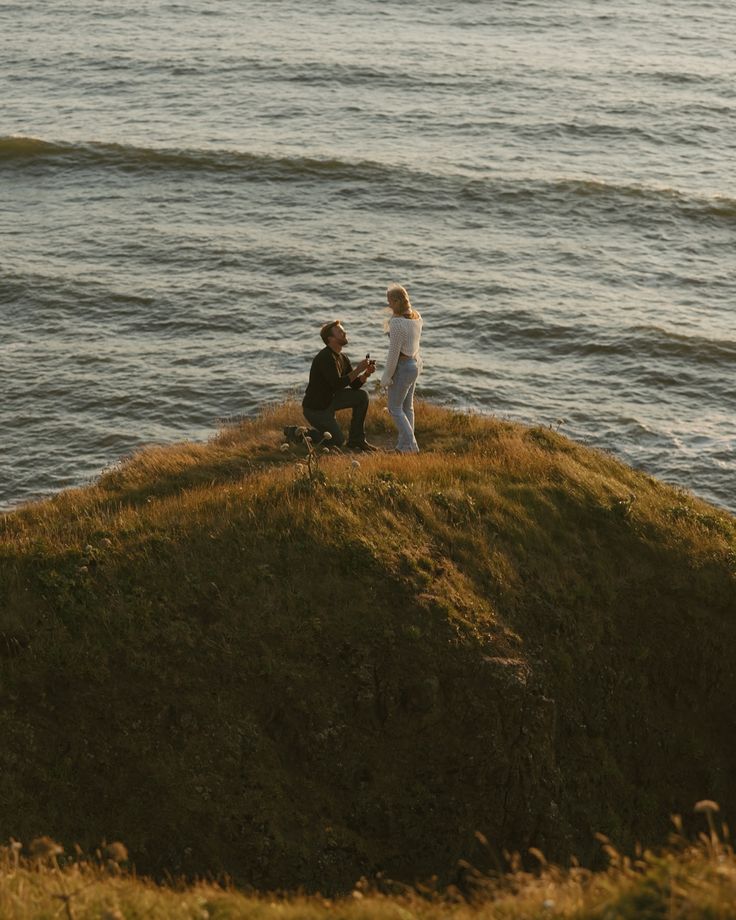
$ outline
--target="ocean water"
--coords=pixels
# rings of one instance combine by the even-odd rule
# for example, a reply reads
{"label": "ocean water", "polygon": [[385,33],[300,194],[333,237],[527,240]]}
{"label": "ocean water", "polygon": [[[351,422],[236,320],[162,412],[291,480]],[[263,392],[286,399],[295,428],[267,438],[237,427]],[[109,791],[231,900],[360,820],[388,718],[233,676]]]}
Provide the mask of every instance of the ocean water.
{"label": "ocean water", "polygon": [[208,438],[220,423],[302,390],[322,321],[343,318],[356,356],[386,354],[381,312],[387,282],[405,283],[425,319],[422,397],[556,428],[736,512],[736,193],[732,169],[736,139],[736,6],[728,0],[570,0],[564,5],[524,0],[217,0],[123,4],[106,0],[26,0],[0,3],[0,505],[4,507],[86,481],[144,443]]}

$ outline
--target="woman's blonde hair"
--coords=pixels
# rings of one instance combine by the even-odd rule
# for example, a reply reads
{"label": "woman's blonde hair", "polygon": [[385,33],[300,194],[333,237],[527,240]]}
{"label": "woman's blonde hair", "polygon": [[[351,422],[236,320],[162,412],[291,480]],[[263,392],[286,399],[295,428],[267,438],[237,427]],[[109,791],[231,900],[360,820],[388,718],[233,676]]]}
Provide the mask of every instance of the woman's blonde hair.
{"label": "woman's blonde hair", "polygon": [[407,290],[399,284],[393,283],[387,287],[387,297],[394,316],[401,316],[411,319],[418,319],[421,315],[412,307]]}

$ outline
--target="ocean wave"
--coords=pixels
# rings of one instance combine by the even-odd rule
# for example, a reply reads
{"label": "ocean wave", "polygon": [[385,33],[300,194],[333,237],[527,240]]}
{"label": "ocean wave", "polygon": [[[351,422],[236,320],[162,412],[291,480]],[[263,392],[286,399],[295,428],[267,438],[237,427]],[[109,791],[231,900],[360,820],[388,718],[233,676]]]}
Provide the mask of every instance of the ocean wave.
{"label": "ocean wave", "polygon": [[[245,80],[249,82],[282,83],[297,83],[303,86],[389,88],[423,92],[447,88],[456,91],[499,89],[510,85],[510,79],[476,70],[460,73],[454,70],[424,69],[420,71],[394,66],[389,68],[358,63],[326,61],[315,58],[295,60],[284,57],[231,55],[224,55],[215,60],[193,60],[181,55],[145,58],[131,51],[106,56],[93,51],[75,56],[74,67],[86,71],[104,73],[125,71],[132,80],[139,81],[168,75]],[[34,61],[34,69],[41,72],[58,68],[58,62],[50,57]],[[23,64],[21,58],[14,63]]]}
{"label": "ocean wave", "polygon": [[724,339],[715,339],[700,335],[688,335],[668,330],[658,326],[642,325],[632,327],[631,331],[636,341],[646,343],[648,354],[653,358],[682,358],[695,367],[704,363],[721,366],[732,373],[736,372],[736,340]]}
{"label": "ocean wave", "polygon": [[721,218],[730,219],[736,217],[736,199],[725,196],[698,196],[669,187],[611,183],[599,180],[570,178],[558,180],[551,185],[561,191],[582,198],[612,199],[621,202],[625,201],[655,205],[665,205],[669,209],[679,212],[684,216]]}
{"label": "ocean wave", "polygon": [[[123,291],[102,281],[81,277],[71,278],[65,274],[42,273],[37,271],[20,271],[16,269],[11,273],[0,272],[0,304],[10,304],[17,308],[23,308],[24,319],[36,329],[42,328],[49,334],[60,336],[67,327],[71,330],[68,335],[74,336],[75,324],[82,322],[81,311],[85,322],[102,321],[106,324],[121,316],[148,316],[156,303],[153,297],[129,291]],[[19,323],[16,328],[23,330],[23,323]],[[12,332],[15,323],[9,327]]]}
{"label": "ocean wave", "polygon": [[470,88],[477,88],[480,82],[485,89],[491,86],[506,85],[507,81],[502,78],[490,80],[486,74],[473,79],[472,74],[461,76],[454,72],[416,72],[406,69],[314,60],[295,63],[285,60],[251,60],[243,62],[241,58],[232,65],[232,69],[279,82],[296,82],[302,85],[327,85],[331,87],[387,87],[426,91],[448,87],[455,91]]}
{"label": "ocean wave", "polygon": [[98,166],[127,171],[138,171],[235,172],[273,178],[280,176],[370,179],[385,174],[390,167],[371,161],[349,161],[336,158],[296,157],[284,157],[229,150],[143,147],[116,143],[91,141],[80,143],[57,142],[26,136],[0,137],[0,165],[23,166],[34,164],[62,165],[67,168]]}
{"label": "ocean wave", "polygon": [[608,204],[610,213],[615,216],[633,208],[639,212],[655,209],[694,220],[710,219],[729,222],[736,218],[736,198],[724,196],[700,196],[665,186],[614,183],[596,179],[568,177],[545,179],[493,177],[447,172],[437,172],[373,160],[353,160],[336,157],[285,156],[221,149],[156,148],[95,141],[76,143],[51,141],[27,136],[0,136],[0,169],[22,169],[38,167],[53,169],[107,169],[124,173],[166,172],[203,175],[229,173],[256,181],[297,181],[349,183],[421,196],[422,207],[461,207],[469,202],[487,203],[542,202],[562,213],[592,204],[601,212],[600,204]]}
{"label": "ocean wave", "polygon": [[494,314],[490,311],[482,311],[473,318],[478,329],[477,342],[479,349],[505,347],[522,354],[537,354],[541,356],[595,358],[622,360],[631,367],[650,363],[675,381],[679,372],[673,371],[673,365],[687,369],[690,376],[697,376],[699,368],[723,371],[730,377],[736,369],[736,340],[678,333],[658,326],[638,325],[618,330],[583,333],[579,323],[568,324],[551,321],[536,313],[525,311]]}
{"label": "ocean wave", "polygon": [[625,71],[625,76],[640,80],[647,80],[659,83],[676,85],[701,84],[710,84],[724,82],[722,77],[718,75],[703,73],[679,71],[651,70]]}
{"label": "ocean wave", "polygon": [[568,137],[586,139],[626,138],[651,143],[665,143],[669,138],[660,136],[649,130],[630,124],[616,124],[604,122],[559,122],[546,122],[518,126],[515,130],[519,135],[533,139]]}

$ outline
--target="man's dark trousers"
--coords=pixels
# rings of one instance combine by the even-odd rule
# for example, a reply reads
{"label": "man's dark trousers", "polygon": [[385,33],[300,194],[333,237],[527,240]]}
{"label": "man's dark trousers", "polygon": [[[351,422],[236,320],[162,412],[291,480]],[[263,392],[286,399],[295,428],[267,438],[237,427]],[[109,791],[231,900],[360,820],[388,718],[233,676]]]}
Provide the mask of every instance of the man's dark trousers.
{"label": "man's dark trousers", "polygon": [[303,407],[303,414],[312,427],[308,434],[314,444],[318,443],[323,440],[323,432],[328,431],[332,437],[331,444],[338,447],[342,446],[344,442],[344,436],[335,416],[336,411],[348,408],[352,409],[352,414],[348,439],[349,445],[360,445],[365,441],[364,424],[369,402],[368,393],[361,389],[344,388],[335,394],[329,406],[325,409],[321,410]]}

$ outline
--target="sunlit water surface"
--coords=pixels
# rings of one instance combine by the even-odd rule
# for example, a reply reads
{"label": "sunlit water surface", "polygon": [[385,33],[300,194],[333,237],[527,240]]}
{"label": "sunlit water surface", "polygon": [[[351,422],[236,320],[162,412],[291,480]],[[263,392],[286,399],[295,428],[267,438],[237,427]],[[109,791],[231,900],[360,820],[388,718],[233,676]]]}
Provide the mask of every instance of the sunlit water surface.
{"label": "sunlit water surface", "polygon": [[87,480],[143,443],[207,438],[223,418],[237,418],[303,388],[321,322],[340,316],[350,331],[354,355],[385,354],[381,308],[387,281],[405,282],[425,318],[423,397],[557,428],[736,512],[736,280],[736,200],[732,163],[736,140],[736,5],[725,2],[571,0],[564,5],[518,0],[440,3],[393,0],[148,2],[32,0],[0,5],[0,348],[2,360],[0,502],[4,506]]}

